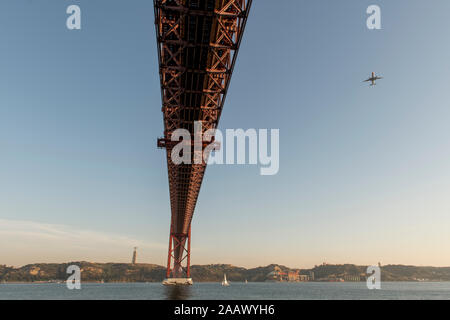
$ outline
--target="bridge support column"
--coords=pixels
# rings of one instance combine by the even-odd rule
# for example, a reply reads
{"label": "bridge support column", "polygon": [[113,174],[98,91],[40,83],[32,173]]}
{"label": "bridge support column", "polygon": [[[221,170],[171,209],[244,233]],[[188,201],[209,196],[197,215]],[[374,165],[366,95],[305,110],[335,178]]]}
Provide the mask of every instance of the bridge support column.
{"label": "bridge support column", "polygon": [[163,282],[163,284],[168,285],[173,285],[184,284],[188,285],[192,284],[192,280],[190,276],[190,259],[191,237],[191,229],[190,226],[187,234],[179,234],[172,232],[172,227],[170,234],[169,243],[168,260],[167,265],[166,278]]}

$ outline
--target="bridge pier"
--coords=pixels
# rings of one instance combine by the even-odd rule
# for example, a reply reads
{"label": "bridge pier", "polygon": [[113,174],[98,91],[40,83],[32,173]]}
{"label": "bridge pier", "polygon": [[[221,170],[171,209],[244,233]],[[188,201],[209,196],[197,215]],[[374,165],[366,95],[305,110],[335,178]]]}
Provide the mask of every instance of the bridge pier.
{"label": "bridge pier", "polygon": [[169,243],[168,258],[166,274],[166,278],[163,282],[163,284],[168,285],[192,285],[193,283],[190,274],[190,261],[191,239],[191,227],[189,226],[188,234],[178,234],[173,232],[173,228],[171,225],[171,230],[170,234]]}

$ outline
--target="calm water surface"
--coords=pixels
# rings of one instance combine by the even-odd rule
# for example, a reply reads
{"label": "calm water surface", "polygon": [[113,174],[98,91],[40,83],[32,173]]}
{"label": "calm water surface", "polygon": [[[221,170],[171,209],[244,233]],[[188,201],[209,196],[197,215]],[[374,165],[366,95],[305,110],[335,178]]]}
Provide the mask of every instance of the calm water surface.
{"label": "calm water surface", "polygon": [[47,283],[41,284],[0,284],[0,300],[11,299],[93,299],[97,300],[108,299],[137,299],[141,300],[154,299],[198,299],[215,300],[222,299],[226,300],[241,299],[295,299],[299,300],[304,299],[441,299],[450,300],[450,282],[423,282],[419,283],[407,282],[383,282],[381,290],[368,290],[364,282],[358,283],[322,283],[309,282],[305,283],[233,283],[228,287],[223,287],[218,283],[197,283],[189,287],[166,287],[159,283],[107,283],[103,284],[91,283],[82,284],[80,290],[69,290],[64,283],[60,284]]}

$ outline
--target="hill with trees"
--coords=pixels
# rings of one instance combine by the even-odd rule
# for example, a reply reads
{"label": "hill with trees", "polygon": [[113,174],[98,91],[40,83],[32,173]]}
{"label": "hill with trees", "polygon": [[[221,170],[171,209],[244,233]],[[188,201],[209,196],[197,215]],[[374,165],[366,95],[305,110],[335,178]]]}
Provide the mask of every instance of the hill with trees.
{"label": "hill with trees", "polygon": [[[82,281],[89,282],[161,282],[165,277],[165,267],[153,264],[105,263],[82,262],[56,263],[40,263],[26,265],[18,268],[0,265],[0,282],[32,282],[55,281],[64,281],[70,276],[66,272],[68,265],[78,265],[81,270]],[[325,264],[317,266],[311,269],[293,269],[277,264],[248,269],[227,264],[215,264],[213,265],[191,265],[191,276],[195,282],[218,282],[222,280],[225,272],[229,281],[240,281],[261,282],[267,280],[267,275],[276,269],[286,273],[299,270],[300,274],[309,275],[314,274],[314,281],[330,281],[334,279],[346,279],[352,276],[359,276],[363,282],[367,267],[350,264],[337,265]],[[381,267],[381,275],[382,281],[450,281],[450,267],[425,267],[398,265],[387,265]]]}

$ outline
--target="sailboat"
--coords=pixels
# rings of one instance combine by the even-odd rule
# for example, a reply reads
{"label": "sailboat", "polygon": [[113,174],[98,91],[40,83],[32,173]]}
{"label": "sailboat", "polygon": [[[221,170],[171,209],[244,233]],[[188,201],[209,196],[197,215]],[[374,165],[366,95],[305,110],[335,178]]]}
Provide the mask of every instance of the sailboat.
{"label": "sailboat", "polygon": [[229,284],[226,278],[226,274],[224,274],[224,279],[221,284],[223,285],[221,286],[229,286]]}

